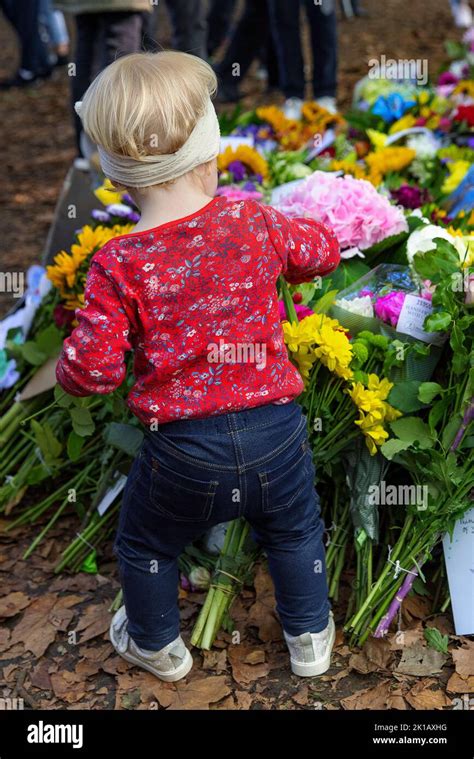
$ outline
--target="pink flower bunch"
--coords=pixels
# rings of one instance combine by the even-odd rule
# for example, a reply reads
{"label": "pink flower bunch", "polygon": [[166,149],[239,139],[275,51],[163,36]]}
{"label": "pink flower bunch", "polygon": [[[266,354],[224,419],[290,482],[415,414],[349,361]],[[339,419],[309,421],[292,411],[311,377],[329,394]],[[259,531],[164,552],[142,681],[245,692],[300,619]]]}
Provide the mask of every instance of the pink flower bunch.
{"label": "pink flower bunch", "polygon": [[342,249],[357,247],[362,250],[368,248],[389,236],[409,230],[403,211],[391,204],[387,198],[379,194],[373,185],[365,180],[358,180],[349,175],[340,177],[321,171],[316,171],[281,199],[276,209],[290,216],[309,217],[325,223],[333,229]]}
{"label": "pink flower bunch", "polygon": [[247,190],[235,185],[225,185],[217,188],[217,195],[223,195],[232,201],[247,200],[260,200],[262,197],[262,192]]}
{"label": "pink flower bunch", "polygon": [[[299,322],[306,317],[314,314],[314,311],[308,307],[302,304],[295,304],[295,309]],[[283,300],[279,300],[279,308],[280,320],[286,320],[287,318],[285,306]]]}
{"label": "pink flower bunch", "polygon": [[392,325],[392,327],[396,327],[405,299],[407,293],[400,291],[393,291],[378,298],[375,303],[374,308],[376,316],[383,321]]}

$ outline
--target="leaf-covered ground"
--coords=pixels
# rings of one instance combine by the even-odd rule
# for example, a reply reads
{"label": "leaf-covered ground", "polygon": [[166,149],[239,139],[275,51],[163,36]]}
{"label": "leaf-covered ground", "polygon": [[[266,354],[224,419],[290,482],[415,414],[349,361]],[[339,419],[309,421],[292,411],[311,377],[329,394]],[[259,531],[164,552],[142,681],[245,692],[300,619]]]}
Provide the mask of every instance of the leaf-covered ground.
{"label": "leaf-covered ground", "polygon": [[[402,634],[395,632],[383,640],[370,640],[363,650],[349,649],[342,634],[343,597],[347,595],[351,576],[343,575],[341,603],[335,607],[338,635],[330,671],[321,678],[300,679],[290,673],[286,649],[275,614],[272,585],[264,564],[257,566],[254,589],[245,589],[233,608],[234,634],[221,634],[210,653],[193,649],[194,667],[186,679],[176,684],[162,683],[150,674],[129,665],[116,654],[109,641],[110,607],[119,586],[110,542],[100,565],[100,574],[54,575],[54,565],[77,526],[70,517],[63,520],[40,548],[25,561],[21,557],[41,525],[3,532],[8,520],[0,520],[0,697],[23,698],[26,709],[376,709],[452,709],[474,707],[474,641],[454,636],[449,615],[430,617],[429,600],[418,596],[405,600],[400,626]],[[181,592],[180,606],[184,637],[187,641],[205,594]],[[427,646],[423,631],[426,626],[434,626],[449,637],[449,654],[442,654]]]}

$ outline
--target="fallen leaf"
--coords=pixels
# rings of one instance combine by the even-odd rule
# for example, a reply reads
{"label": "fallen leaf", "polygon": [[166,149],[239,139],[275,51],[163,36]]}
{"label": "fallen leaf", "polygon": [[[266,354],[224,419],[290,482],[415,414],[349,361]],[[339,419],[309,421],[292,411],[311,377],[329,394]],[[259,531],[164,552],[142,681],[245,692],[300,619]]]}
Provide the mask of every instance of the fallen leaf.
{"label": "fallen leaf", "polygon": [[401,690],[399,689],[391,691],[387,699],[387,709],[403,710],[407,710],[408,707]]}
{"label": "fallen leaf", "polygon": [[431,603],[428,598],[417,594],[413,594],[405,598],[402,605],[402,614],[411,618],[415,618],[423,620],[428,616],[431,610]]}
{"label": "fallen leaf", "polygon": [[421,681],[417,683],[409,692],[404,695],[411,707],[418,710],[441,709],[451,705],[451,701],[441,689],[433,690],[432,685],[437,681],[430,680],[427,682]]}
{"label": "fallen leaf", "polygon": [[0,651],[4,651],[7,647],[9,645],[10,637],[11,634],[9,629],[5,628],[0,628]]}
{"label": "fallen leaf", "polygon": [[51,680],[49,670],[52,665],[48,659],[44,658],[40,660],[40,661],[32,671],[29,677],[31,685],[41,690],[51,690],[52,688]]}
{"label": "fallen leaf", "polygon": [[235,691],[235,696],[237,700],[237,704],[239,709],[244,710],[249,710],[252,703],[252,697],[248,692],[244,691]]}
{"label": "fallen leaf", "polygon": [[235,701],[233,695],[229,695],[220,701],[215,705],[211,704],[210,707],[213,710],[234,710],[239,709]]}
{"label": "fallen leaf", "polygon": [[442,668],[446,662],[447,656],[418,642],[411,646],[403,650],[401,659],[395,671],[404,674],[418,676],[426,676],[441,672]]}
{"label": "fallen leaf", "polygon": [[244,663],[252,665],[259,664],[265,662],[265,652],[261,649],[256,649],[247,654],[244,660]]}
{"label": "fallen leaf", "polygon": [[390,693],[390,680],[387,679],[382,681],[374,687],[357,691],[350,696],[343,699],[340,702],[344,709],[349,710],[374,710],[385,709]]}
{"label": "fallen leaf", "polygon": [[215,651],[203,651],[203,660],[202,669],[215,671],[218,674],[226,670],[227,664],[227,653],[225,649]]}
{"label": "fallen leaf", "polygon": [[231,689],[227,684],[225,675],[197,679],[187,684],[177,683],[173,696],[173,700],[168,708],[170,711],[187,709],[208,710],[211,703],[216,703],[231,693]]}
{"label": "fallen leaf", "polygon": [[281,640],[283,636],[281,626],[275,615],[275,601],[273,584],[270,576],[267,570],[263,564],[258,564],[255,574],[254,583],[256,598],[255,602],[250,609],[247,619],[247,625],[258,627],[258,635],[261,641],[266,642]]}
{"label": "fallen leaf", "polygon": [[76,673],[67,670],[63,670],[51,675],[51,683],[54,694],[58,699],[71,703],[77,702],[86,695],[84,684],[77,676]]}
{"label": "fallen leaf", "polygon": [[296,704],[304,706],[308,704],[309,689],[308,685],[304,685],[291,697]]}
{"label": "fallen leaf", "polygon": [[21,619],[12,632],[11,643],[23,642],[25,648],[30,651],[38,658],[42,656],[48,647],[55,639],[58,631],[65,631],[74,616],[74,612],[67,608],[67,599],[58,598],[56,594],[44,594],[32,601],[25,611]]}
{"label": "fallen leaf", "polygon": [[456,672],[460,677],[465,679],[470,676],[474,676],[474,641],[466,641],[465,645],[452,651],[452,655],[455,665]]}
{"label": "fallen leaf", "polygon": [[13,592],[0,599],[0,618],[7,618],[12,617],[21,612],[24,608],[28,606],[30,602],[30,598],[22,592]]}
{"label": "fallen leaf", "polygon": [[238,644],[230,647],[227,652],[232,669],[232,675],[235,681],[241,685],[246,685],[260,678],[268,675],[270,668],[268,662],[252,665],[246,663],[246,657],[255,649],[249,644]]}
{"label": "fallen leaf", "polygon": [[474,676],[469,676],[465,678],[461,677],[456,671],[450,678],[448,682],[446,687],[448,691],[456,693],[468,694],[469,693],[474,693]]}
{"label": "fallen leaf", "polygon": [[82,632],[80,639],[80,643],[82,644],[104,633],[109,630],[112,615],[109,610],[110,605],[110,601],[106,601],[101,604],[88,606],[75,628],[77,632]]}

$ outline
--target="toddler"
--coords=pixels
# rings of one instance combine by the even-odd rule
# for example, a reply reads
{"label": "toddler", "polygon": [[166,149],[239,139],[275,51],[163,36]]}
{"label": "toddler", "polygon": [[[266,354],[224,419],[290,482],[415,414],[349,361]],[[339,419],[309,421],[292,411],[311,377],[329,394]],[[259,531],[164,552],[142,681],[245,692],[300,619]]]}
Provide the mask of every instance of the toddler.
{"label": "toddler", "polygon": [[291,283],[301,283],[332,271],[340,260],[335,234],[318,221],[291,219],[256,201],[230,201],[216,194],[220,132],[211,97],[216,91],[215,74],[205,61],[181,52],[137,53],[116,60],[96,78],[77,107],[86,135],[97,144],[102,168],[116,187],[126,189],[142,212],[133,232],[114,238],[93,255],[85,289],[85,307],[77,312],[78,326],[65,341],[56,372],[58,383],[70,394],[80,396],[114,391],[125,377],[125,354],[132,349],[134,384],[126,402],[142,424],[145,438],[126,482],[115,545],[125,605],[114,615],[110,630],[111,643],[123,658],[169,682],[185,677],[194,662],[179,633],[177,560],[185,547],[217,524],[244,516],[250,522],[255,540],[265,550],[275,589],[277,607],[294,674],[311,677],[327,671],[336,632],[328,600],[321,518],[305,418],[295,400],[304,387],[301,377],[288,358],[280,324],[276,280],[281,273]]}

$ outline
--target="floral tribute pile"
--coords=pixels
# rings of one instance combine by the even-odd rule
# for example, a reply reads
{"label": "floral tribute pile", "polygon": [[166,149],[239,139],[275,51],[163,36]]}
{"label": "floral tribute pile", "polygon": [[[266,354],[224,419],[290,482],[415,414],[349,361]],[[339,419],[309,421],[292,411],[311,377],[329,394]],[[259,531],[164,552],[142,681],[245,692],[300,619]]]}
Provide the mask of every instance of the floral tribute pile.
{"label": "floral tribute pile", "polygon": [[[305,103],[300,120],[288,120],[276,105],[222,117],[222,133],[234,138],[218,157],[219,193],[234,199],[256,198],[291,215],[307,216],[332,225],[342,248],[343,261],[337,271],[322,280],[294,287],[280,281],[282,327],[290,358],[304,377],[305,389],[299,400],[306,414],[328,534],[327,560],[331,599],[340,604],[350,642],[361,644],[370,636],[385,636],[408,593],[428,595],[434,612],[451,604],[440,542],[473,504],[474,447],[474,86],[473,75],[474,32],[470,30],[462,45],[450,46],[455,58],[434,84],[420,88],[411,83],[368,79],[357,86],[351,112],[333,115],[314,103]],[[114,531],[124,481],[143,434],[124,402],[132,381],[130,370],[121,388],[107,397],[73,398],[47,380],[64,338],[75,324],[75,311],[83,306],[84,283],[92,255],[111,237],[129,231],[140,216],[131,199],[106,183],[95,191],[100,206],[77,234],[69,250],[59,252],[47,270],[33,266],[28,275],[28,290],[21,306],[0,324],[0,511],[10,519],[9,528],[28,522],[41,524],[26,555],[37,549],[62,514],[76,514],[77,527],[55,570],[97,572],[103,543]],[[209,590],[193,634],[194,644],[209,649],[221,627],[232,630],[231,603],[244,583],[252,581],[252,566],[258,555],[245,521],[230,524],[219,556],[201,546],[190,546],[180,560],[183,588]],[[402,490],[409,498],[385,496]]]}

